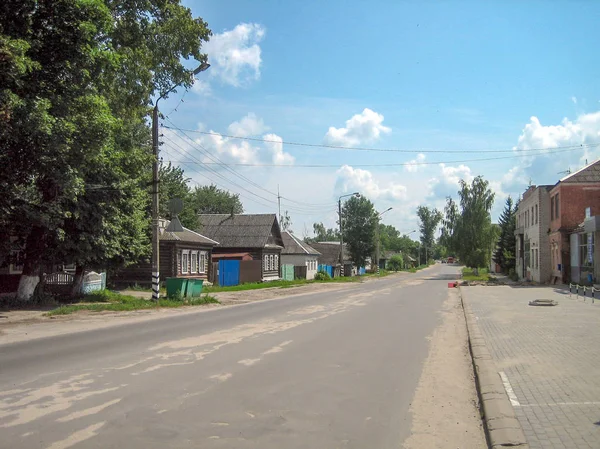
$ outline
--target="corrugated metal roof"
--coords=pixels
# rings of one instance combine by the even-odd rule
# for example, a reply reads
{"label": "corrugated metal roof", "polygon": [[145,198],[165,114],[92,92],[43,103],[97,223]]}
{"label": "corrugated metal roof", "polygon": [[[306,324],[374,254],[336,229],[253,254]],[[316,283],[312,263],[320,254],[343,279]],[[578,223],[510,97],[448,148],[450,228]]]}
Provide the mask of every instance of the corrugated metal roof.
{"label": "corrugated metal roof", "polygon": [[291,233],[287,231],[282,231],[282,237],[284,245],[284,249],[282,250],[282,254],[288,254],[290,255],[294,254],[320,255],[320,253],[316,250],[306,243],[299,240]]}
{"label": "corrugated metal roof", "polygon": [[[318,243],[312,243],[311,246],[315,249],[320,252],[321,255],[319,259],[319,264],[330,265],[334,266],[339,264],[339,259],[340,247],[339,242],[320,242]],[[344,258],[346,263],[349,263],[351,261],[348,250],[346,244],[344,244]]]}
{"label": "corrugated metal roof", "polygon": [[267,246],[274,247],[282,247],[283,243],[276,214],[240,214],[236,215],[222,214],[199,214],[199,227],[198,231],[210,238],[218,241],[220,247],[227,248],[263,248]]}

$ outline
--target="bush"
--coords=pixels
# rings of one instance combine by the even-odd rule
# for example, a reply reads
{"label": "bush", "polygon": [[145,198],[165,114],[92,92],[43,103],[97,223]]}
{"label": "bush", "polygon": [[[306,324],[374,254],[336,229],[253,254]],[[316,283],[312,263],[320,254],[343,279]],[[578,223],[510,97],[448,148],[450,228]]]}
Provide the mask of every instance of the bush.
{"label": "bush", "polygon": [[404,262],[403,258],[399,255],[395,255],[390,258],[390,259],[387,266],[388,270],[397,271],[401,270],[403,266]]}
{"label": "bush", "polygon": [[509,270],[508,277],[513,281],[518,281],[518,275],[513,267]]}
{"label": "bush", "polygon": [[323,271],[320,271],[315,274],[314,280],[319,281],[326,281],[331,279],[331,277],[327,272]]}

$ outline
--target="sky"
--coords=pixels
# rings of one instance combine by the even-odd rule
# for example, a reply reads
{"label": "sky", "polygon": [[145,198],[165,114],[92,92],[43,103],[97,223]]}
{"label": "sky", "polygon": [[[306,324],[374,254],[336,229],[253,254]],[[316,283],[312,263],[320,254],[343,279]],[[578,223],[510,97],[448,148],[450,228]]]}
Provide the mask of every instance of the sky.
{"label": "sky", "polygon": [[213,184],[239,194],[246,213],[278,213],[278,190],[282,212],[288,211],[296,236],[311,236],[315,221],[335,228],[338,197],[357,191],[371,200],[379,212],[392,207],[381,219],[405,234],[419,227],[415,209],[421,204],[443,210],[447,195],[456,198],[461,178],[468,182],[481,174],[497,195],[491,218],[496,221],[509,194],[515,199],[531,184],[554,184],[570,170],[574,171],[600,157],[600,60],[596,56],[600,43],[597,22],[600,17],[600,1],[513,1],[467,2],[367,1],[183,0],[195,16],[204,18],[214,35],[202,46],[212,67],[197,75],[195,84],[187,93],[181,89],[159,104],[163,115],[161,157],[183,167],[193,185]]}

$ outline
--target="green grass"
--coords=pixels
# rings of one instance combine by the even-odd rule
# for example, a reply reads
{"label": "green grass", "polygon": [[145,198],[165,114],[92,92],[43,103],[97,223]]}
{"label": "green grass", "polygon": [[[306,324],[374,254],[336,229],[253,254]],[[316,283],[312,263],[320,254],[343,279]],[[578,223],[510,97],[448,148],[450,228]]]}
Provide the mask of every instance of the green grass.
{"label": "green grass", "polygon": [[220,286],[207,286],[203,288],[203,291],[207,293],[230,292],[271,288],[289,288],[301,285],[317,283],[335,283],[358,282],[367,275],[361,276],[337,277],[323,281],[300,279],[292,281],[281,280],[257,283],[247,283],[234,286],[228,286],[224,287]]}
{"label": "green grass", "polygon": [[466,267],[462,269],[462,279],[466,281],[488,281],[491,279],[487,268],[479,268],[479,275],[475,275],[473,272],[473,269]]}
{"label": "green grass", "polygon": [[216,299],[207,295],[200,297],[182,300],[166,299],[160,299],[157,303],[152,301],[125,295],[105,290],[106,291],[96,292],[83,296],[79,299],[78,303],[61,306],[46,313],[46,316],[65,315],[84,310],[96,312],[107,311],[129,311],[162,307],[171,308],[186,306],[193,306],[219,302]]}

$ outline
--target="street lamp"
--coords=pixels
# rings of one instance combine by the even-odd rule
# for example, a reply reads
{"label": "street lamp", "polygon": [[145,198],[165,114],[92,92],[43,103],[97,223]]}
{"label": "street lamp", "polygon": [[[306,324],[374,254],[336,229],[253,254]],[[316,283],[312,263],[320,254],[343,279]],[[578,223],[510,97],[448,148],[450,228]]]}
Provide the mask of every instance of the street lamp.
{"label": "street lamp", "polygon": [[339,216],[340,238],[340,266],[341,264],[340,272],[340,276],[344,276],[344,262],[343,249],[344,251],[343,244],[343,229],[341,207],[341,199],[347,197],[360,197],[360,194],[358,192],[354,192],[354,193],[343,195],[338,198],[338,210]]}
{"label": "street lamp", "polygon": [[[413,230],[407,233],[402,234],[402,237],[407,237],[411,234],[416,232],[416,230]],[[419,265],[420,263],[420,245],[419,247]]]}
{"label": "street lamp", "polygon": [[[159,115],[158,102],[179,86],[181,84],[176,84],[158,97],[153,108],[152,125],[153,167],[152,165],[153,176],[152,189],[151,193],[152,197],[152,299],[158,301],[160,294],[160,276],[159,253],[159,233],[160,235],[159,223],[159,142],[158,119]],[[211,65],[203,61],[201,65],[192,71],[192,77],[208,69]]]}
{"label": "street lamp", "polygon": [[382,212],[377,214],[376,233],[376,271],[378,275],[380,271],[380,241],[379,222],[378,224],[379,218],[383,215],[393,209],[390,206],[388,209]]}

